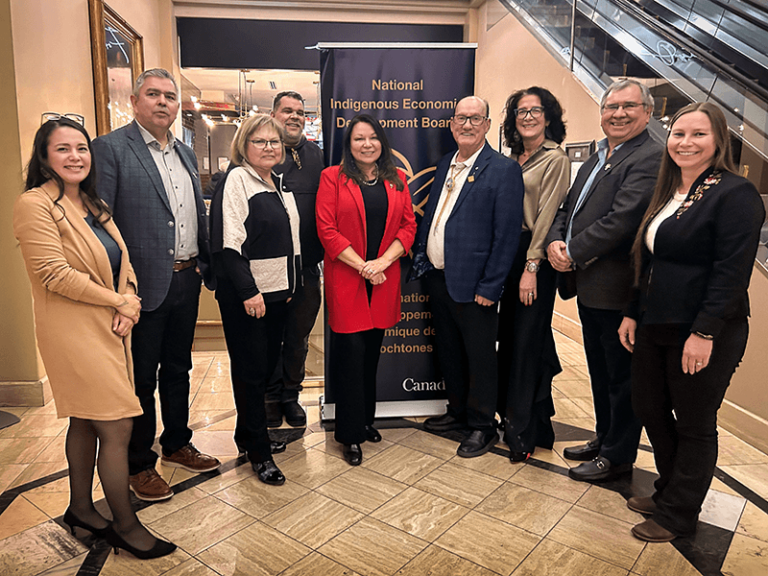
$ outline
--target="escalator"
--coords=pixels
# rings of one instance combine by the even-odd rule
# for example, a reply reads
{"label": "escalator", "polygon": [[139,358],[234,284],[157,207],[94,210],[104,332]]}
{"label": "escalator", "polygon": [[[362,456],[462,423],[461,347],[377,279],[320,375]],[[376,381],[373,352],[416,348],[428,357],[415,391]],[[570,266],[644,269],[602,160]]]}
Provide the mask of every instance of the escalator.
{"label": "escalator", "polygon": [[[596,99],[612,81],[631,76],[645,83],[650,89],[655,101],[654,117],[649,127],[658,139],[665,139],[669,120],[679,109],[691,102],[708,101],[716,103],[725,111],[732,137],[735,160],[742,174],[754,182],[768,206],[768,25],[768,0],[576,0],[575,11],[572,0],[500,0],[539,40],[557,58],[572,71]],[[766,273],[768,226],[764,226],[764,232],[758,257]]]}

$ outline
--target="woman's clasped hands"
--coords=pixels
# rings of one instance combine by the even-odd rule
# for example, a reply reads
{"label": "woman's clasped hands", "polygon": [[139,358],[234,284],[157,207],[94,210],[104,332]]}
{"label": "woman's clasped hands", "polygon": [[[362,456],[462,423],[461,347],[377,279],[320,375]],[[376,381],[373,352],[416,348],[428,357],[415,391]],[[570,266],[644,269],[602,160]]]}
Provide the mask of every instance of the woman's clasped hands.
{"label": "woman's clasped hands", "polygon": [[377,259],[365,262],[364,262],[359,271],[360,275],[367,280],[371,282],[372,285],[377,285],[382,283],[387,280],[383,270],[387,269],[391,263],[381,258],[377,258]]}
{"label": "woman's clasped hands", "polygon": [[116,311],[113,317],[112,325],[112,329],[119,337],[124,337],[128,335],[135,324],[139,321],[141,306],[141,299],[138,295],[131,293],[127,293],[122,295],[124,302],[115,308]]}

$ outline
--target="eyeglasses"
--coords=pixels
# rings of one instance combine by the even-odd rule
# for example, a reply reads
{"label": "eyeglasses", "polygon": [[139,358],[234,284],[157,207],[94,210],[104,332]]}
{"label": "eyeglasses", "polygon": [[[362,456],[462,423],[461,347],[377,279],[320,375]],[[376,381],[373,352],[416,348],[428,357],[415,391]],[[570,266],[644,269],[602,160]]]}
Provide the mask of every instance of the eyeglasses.
{"label": "eyeglasses", "polygon": [[82,115],[74,113],[68,113],[62,114],[54,112],[44,112],[41,117],[41,125],[49,121],[53,121],[58,120],[65,118],[78,123],[83,127],[85,122],[85,117]]}
{"label": "eyeglasses", "polygon": [[529,109],[522,108],[512,110],[515,116],[520,119],[525,119],[528,114],[533,118],[537,118],[541,117],[544,112],[544,108],[536,106]]}
{"label": "eyeglasses", "polygon": [[456,124],[463,127],[468,120],[472,126],[479,126],[488,118],[483,116],[477,115],[471,116],[457,115],[452,118],[452,121]]}
{"label": "eyeglasses", "polygon": [[628,112],[634,111],[638,107],[644,106],[642,103],[630,102],[611,104],[607,104],[603,106],[602,111],[605,112],[615,113],[621,108]]}
{"label": "eyeglasses", "polygon": [[247,140],[256,148],[262,150],[266,149],[268,144],[270,148],[275,149],[279,148],[283,145],[281,140],[270,140],[256,139],[254,140]]}

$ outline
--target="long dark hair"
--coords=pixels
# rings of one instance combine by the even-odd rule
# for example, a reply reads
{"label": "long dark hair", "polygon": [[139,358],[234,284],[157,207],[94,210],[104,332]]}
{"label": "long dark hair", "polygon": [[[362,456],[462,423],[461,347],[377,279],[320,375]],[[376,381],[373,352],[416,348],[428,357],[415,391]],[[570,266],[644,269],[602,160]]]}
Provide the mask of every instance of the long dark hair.
{"label": "long dark hair", "polygon": [[[635,280],[639,279],[642,266],[641,257],[645,231],[648,224],[666,205],[683,182],[680,168],[672,159],[665,144],[659,172],[652,198],[636,235],[632,249],[635,271]],[[670,128],[668,138],[672,131],[677,120],[684,115],[693,112],[702,112],[709,118],[716,147],[711,169],[736,173],[736,169],[733,162],[730,138],[726,118],[718,106],[709,102],[690,103],[674,115],[669,124]]]}
{"label": "long dark hair", "polygon": [[91,157],[91,163],[89,173],[79,185],[81,197],[96,208],[95,220],[100,223],[108,220],[111,214],[109,207],[97,194],[95,183],[95,165],[90,137],[84,127],[77,122],[64,117],[53,120],[49,120],[40,127],[35,135],[32,155],[26,169],[27,174],[25,187],[25,191],[38,187],[51,180],[55,182],[59,189],[59,195],[53,202],[64,212],[63,207],[58,203],[64,194],[64,183],[62,179],[50,166],[48,158],[48,147],[51,135],[56,129],[65,127],[74,129],[85,136]]}
{"label": "long dark hair", "polygon": [[401,191],[404,189],[404,185],[398,174],[392,158],[391,148],[385,133],[379,122],[369,115],[365,114],[358,114],[349,123],[344,134],[342,157],[340,168],[341,173],[361,186],[365,183],[366,178],[358,167],[351,152],[351,132],[355,125],[362,122],[371,125],[381,145],[381,153],[376,162],[379,178],[388,181]]}
{"label": "long dark hair", "polygon": [[565,123],[563,119],[564,112],[558,100],[549,90],[535,86],[514,92],[508,99],[505,106],[505,118],[503,124],[503,131],[506,145],[510,148],[512,153],[516,155],[523,153],[524,149],[522,138],[519,133],[516,126],[516,116],[514,112],[517,108],[520,100],[527,95],[535,95],[540,99],[544,112],[545,120],[549,123],[545,129],[545,137],[559,144],[564,141],[566,133]]}

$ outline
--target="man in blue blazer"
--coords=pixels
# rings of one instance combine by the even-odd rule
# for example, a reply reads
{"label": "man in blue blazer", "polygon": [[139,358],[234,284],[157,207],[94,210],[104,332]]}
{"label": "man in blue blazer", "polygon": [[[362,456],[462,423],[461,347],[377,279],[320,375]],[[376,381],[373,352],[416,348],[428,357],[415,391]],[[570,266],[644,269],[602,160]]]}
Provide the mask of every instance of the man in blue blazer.
{"label": "man in blue blazer", "polygon": [[490,123],[488,104],[481,98],[470,96],[459,101],[450,124],[459,151],[447,155],[439,162],[413,249],[415,278],[423,275],[433,315],[436,352],[448,393],[448,410],[444,415],[427,419],[424,424],[426,429],[435,431],[468,428],[472,431],[456,451],[460,457],[475,457],[486,453],[498,440],[495,417],[497,388],[496,338],[498,321],[497,304],[516,252],[522,225],[523,183],[519,164],[493,150],[485,139]]}
{"label": "man in blue blazer", "polygon": [[641,426],[632,409],[630,377],[631,356],[620,344],[617,332],[623,317],[622,310],[628,305],[633,279],[630,252],[635,235],[652,196],[661,161],[662,145],[652,140],[646,128],[653,110],[653,98],[645,85],[632,79],[615,82],[606,89],[601,102],[601,127],[606,136],[598,145],[598,149],[581,167],[567,196],[556,216],[547,238],[549,261],[576,293],[593,396],[596,424],[596,438],[582,445],[566,448],[563,453],[566,458],[585,462],[569,471],[570,478],[583,481],[605,481],[630,472],[637,455]]}
{"label": "man in blue blazer", "polygon": [[179,91],[173,76],[164,69],[150,69],[140,74],[131,98],[135,121],[92,142],[97,172],[97,190],[113,211],[113,217],[125,240],[138,280],[139,295],[142,299],[142,315],[132,334],[132,350],[135,388],[143,409],[143,415],[135,418],[129,449],[130,487],[139,498],[148,502],[172,498],[172,490],[155,469],[157,455],[152,449],[156,433],[155,391],[159,388],[164,430],[160,438],[163,464],[199,472],[214,470],[221,464],[217,459],[200,453],[191,443],[192,432],[188,427],[191,355],[197,317],[202,275],[207,275],[209,257],[206,214],[194,152],[174,137],[169,130],[179,111]]}

